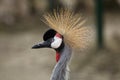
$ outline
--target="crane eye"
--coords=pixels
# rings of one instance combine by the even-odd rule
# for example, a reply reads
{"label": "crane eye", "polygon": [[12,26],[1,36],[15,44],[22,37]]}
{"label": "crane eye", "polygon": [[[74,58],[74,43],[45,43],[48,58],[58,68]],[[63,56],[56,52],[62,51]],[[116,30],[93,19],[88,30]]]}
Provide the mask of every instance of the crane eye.
{"label": "crane eye", "polygon": [[56,39],[52,38],[51,43],[55,41],[54,40]]}
{"label": "crane eye", "polygon": [[51,42],[51,47],[56,49],[59,48],[62,43],[62,38],[56,37],[56,35],[53,39],[52,44]]}

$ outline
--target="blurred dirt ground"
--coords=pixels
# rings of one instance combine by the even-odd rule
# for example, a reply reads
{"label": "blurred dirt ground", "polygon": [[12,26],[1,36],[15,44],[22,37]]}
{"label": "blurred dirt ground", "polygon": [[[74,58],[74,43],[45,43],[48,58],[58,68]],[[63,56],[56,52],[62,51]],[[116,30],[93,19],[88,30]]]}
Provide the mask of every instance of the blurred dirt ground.
{"label": "blurred dirt ground", "polygon": [[[32,50],[31,47],[33,45],[40,41],[42,41],[42,36],[45,30],[46,32],[47,28],[47,27],[41,23],[38,25],[34,25],[38,27],[32,27],[37,29],[32,30],[29,30],[21,31],[25,29],[23,28],[22,30],[21,28],[19,32],[10,32],[3,29],[2,30],[0,34],[0,80],[49,80],[51,72],[56,62],[55,61],[55,51],[51,49],[44,49]],[[79,54],[74,54],[72,60],[70,67],[71,69],[71,73],[70,71],[71,77],[70,75],[71,79],[69,80],[120,80],[120,62],[119,64],[120,58],[120,45],[117,44],[120,44],[120,17],[119,13],[115,13],[109,14],[108,12],[105,16],[105,28],[104,33],[105,31],[105,40],[106,48],[101,50],[98,50],[94,49],[93,45],[95,46],[96,44],[90,45],[92,46],[92,50],[88,50],[87,52],[82,51],[76,51],[73,53],[81,53]],[[95,27],[94,21],[92,21],[88,24]],[[42,26],[41,28],[37,28],[40,26]],[[93,42],[97,42],[95,40],[95,38]],[[32,23],[29,24],[32,25]],[[29,28],[28,26],[27,30]]]}

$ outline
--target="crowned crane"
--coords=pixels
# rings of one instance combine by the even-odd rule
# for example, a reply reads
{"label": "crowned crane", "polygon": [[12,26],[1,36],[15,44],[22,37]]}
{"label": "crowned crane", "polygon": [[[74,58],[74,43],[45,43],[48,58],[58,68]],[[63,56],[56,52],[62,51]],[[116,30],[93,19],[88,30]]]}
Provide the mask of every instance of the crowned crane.
{"label": "crowned crane", "polygon": [[55,50],[56,52],[56,62],[57,62],[54,68],[52,73],[51,78],[50,80],[69,80],[69,62],[71,58],[72,53],[72,49],[75,48],[84,48],[87,42],[86,37],[89,35],[85,33],[87,33],[90,31],[86,28],[88,27],[83,27],[83,22],[84,24],[85,20],[82,20],[79,14],[74,14],[72,11],[68,10],[63,10],[63,9],[58,12],[59,11],[55,11],[51,14],[49,13],[45,15],[44,16],[45,20],[45,24],[46,22],[47,24],[51,29],[50,29],[44,33],[43,40],[45,41],[38,43],[40,44],[37,44],[32,47],[33,49],[44,48],[51,48]]}

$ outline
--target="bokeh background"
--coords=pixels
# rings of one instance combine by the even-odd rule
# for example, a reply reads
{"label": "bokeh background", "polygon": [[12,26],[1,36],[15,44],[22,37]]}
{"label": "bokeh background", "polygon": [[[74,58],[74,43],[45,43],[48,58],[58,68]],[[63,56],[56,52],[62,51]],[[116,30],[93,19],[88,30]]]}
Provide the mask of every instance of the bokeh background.
{"label": "bokeh background", "polygon": [[43,14],[59,6],[66,7],[76,12],[80,12],[84,17],[87,21],[86,26],[90,27],[93,31],[92,30],[92,35],[90,47],[85,50],[79,51],[79,50],[72,52],[74,53],[72,59],[70,67],[71,70],[70,75],[71,80],[120,80],[120,0],[104,0],[102,5],[104,9],[103,18],[103,36],[102,38],[103,46],[99,48],[98,41],[97,29],[96,24],[96,6],[95,0],[0,0],[0,80],[49,80],[53,68],[56,63],[55,60],[55,51],[51,49],[42,49],[32,50],[31,47],[35,44],[42,40],[42,36],[44,33],[49,27],[41,21]]}

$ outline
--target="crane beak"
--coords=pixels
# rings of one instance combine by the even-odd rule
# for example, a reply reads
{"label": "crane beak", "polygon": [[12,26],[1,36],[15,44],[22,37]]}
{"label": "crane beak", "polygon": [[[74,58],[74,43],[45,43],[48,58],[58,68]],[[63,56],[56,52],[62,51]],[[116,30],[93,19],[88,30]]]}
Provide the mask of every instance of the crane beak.
{"label": "crane beak", "polygon": [[47,41],[43,41],[45,42],[42,42],[33,46],[32,49],[45,48],[46,48],[50,47],[50,43]]}

